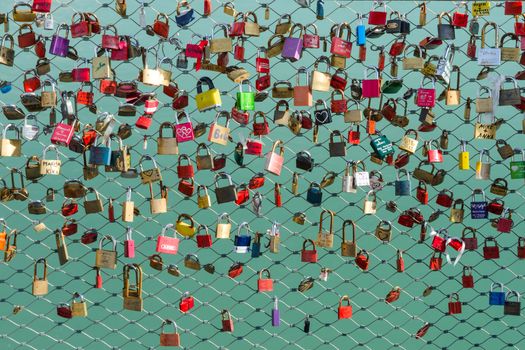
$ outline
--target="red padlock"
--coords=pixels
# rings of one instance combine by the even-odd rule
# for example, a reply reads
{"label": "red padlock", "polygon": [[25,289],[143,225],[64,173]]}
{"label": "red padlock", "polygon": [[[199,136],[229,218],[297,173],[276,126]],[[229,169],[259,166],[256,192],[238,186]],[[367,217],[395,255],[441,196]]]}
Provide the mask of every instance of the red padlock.
{"label": "red padlock", "polygon": [[[347,295],[343,295],[339,301],[338,312],[338,319],[348,319],[352,317],[352,306],[350,303],[350,299]],[[346,299],[347,305],[343,305],[343,301],[345,301]]]}
{"label": "red padlock", "polygon": [[138,118],[135,124],[136,127],[142,129],[146,130],[151,126],[152,120],[152,115],[146,114],[144,114]]}
{"label": "red padlock", "polygon": [[[346,23],[342,23],[337,28],[337,34],[332,37],[330,52],[335,55],[346,58],[351,58],[351,53],[352,47],[353,45],[351,39],[351,27]],[[346,29],[347,34],[345,39],[343,39],[343,31]]]}
{"label": "red padlock", "polygon": [[70,306],[66,304],[59,304],[56,309],[57,311],[57,315],[64,318],[72,318],[72,312]]}
{"label": "red padlock", "polygon": [[[465,227],[462,232],[462,234],[461,238],[465,244],[465,249],[468,250],[475,250],[478,248],[478,244],[476,234],[476,229],[471,227]],[[465,237],[468,232],[472,233],[472,237]]]}
{"label": "red padlock", "polygon": [[168,38],[169,34],[169,20],[167,15],[163,13],[159,13],[156,18],[153,24],[153,31],[158,35],[164,38]]}
{"label": "red padlock", "polygon": [[395,41],[391,46],[389,50],[389,54],[391,57],[395,57],[401,55],[404,51],[406,44],[406,39],[404,35],[402,38]]}
{"label": "red padlock", "polygon": [[189,292],[185,292],[182,296],[179,303],[179,307],[180,311],[185,313],[192,309],[194,306],[194,299]]}
{"label": "red padlock", "polygon": [[522,1],[510,1],[510,0],[504,2],[504,15],[521,15],[522,13]]}
{"label": "red padlock", "polygon": [[264,174],[260,173],[255,175],[250,179],[248,186],[249,189],[256,189],[261,187],[264,186],[265,180]]}
{"label": "red padlock", "polygon": [[398,250],[397,253],[397,259],[396,263],[397,267],[397,272],[404,272],[405,268],[405,266],[404,259],[402,255],[402,251],[400,250]]}
{"label": "red padlock", "polygon": [[63,225],[61,229],[63,235],[66,236],[70,236],[77,233],[78,231],[78,225],[75,219],[66,219],[66,221]]}
{"label": "red padlock", "polygon": [[[486,237],[485,240],[483,249],[483,253],[484,259],[498,259],[500,256],[499,251],[499,247],[495,238],[493,237]],[[489,246],[486,244],[490,241],[493,242],[495,246]]]}
{"label": "red padlock", "polygon": [[[304,30],[303,41],[303,48],[319,48],[320,46],[320,38],[318,34],[317,27],[312,23],[310,24],[305,26]],[[312,33],[308,33],[307,31],[311,26],[313,29]]]}
{"label": "red padlock", "polygon": [[[335,89],[339,89],[344,91],[347,85],[348,75],[348,74],[344,69],[338,68],[333,76],[331,77],[330,86]],[[344,77],[340,75],[341,73],[344,74]]]}
{"label": "red padlock", "polygon": [[[437,271],[441,270],[442,266],[442,253],[440,252],[434,252],[430,260],[429,267],[431,271]],[[438,254],[437,256],[435,255]]]}
{"label": "red padlock", "polygon": [[449,208],[452,206],[453,202],[453,193],[449,190],[445,189],[440,191],[436,198],[436,203],[444,207]]}
{"label": "red padlock", "polygon": [[489,212],[496,215],[500,215],[503,213],[504,209],[504,201],[500,199],[494,199],[490,201],[487,207],[488,212]]}
{"label": "red padlock", "polygon": [[356,265],[364,271],[367,271],[369,266],[369,256],[366,250],[361,250],[356,257],[355,261]]}
{"label": "red padlock", "polygon": [[[177,169],[177,174],[179,179],[186,178],[193,178],[194,176],[194,168],[188,155],[184,154],[180,154],[178,158]],[[181,160],[186,160],[187,164],[183,165]]]}
{"label": "red padlock", "polygon": [[476,37],[475,35],[471,35],[470,39],[467,45],[467,56],[472,59],[476,59],[477,48],[476,45]]}
{"label": "red padlock", "polygon": [[519,259],[525,259],[525,237],[520,237],[518,238],[517,251],[517,255]]}
{"label": "red padlock", "polygon": [[[433,236],[432,246],[436,251],[440,252],[444,252],[446,249],[446,245],[448,237],[448,231],[445,229],[441,229],[438,231],[433,231],[431,232],[431,236]],[[440,235],[443,234],[443,236]]]}
{"label": "red padlock", "polygon": [[[24,75],[23,87],[25,92],[34,92],[40,88],[41,87],[41,83],[40,79],[37,75],[36,69],[32,69],[25,72]],[[31,77],[28,77],[28,73],[29,75],[31,72],[35,76]]]}
{"label": "red padlock", "polygon": [[256,80],[256,87],[257,91],[262,91],[270,87],[271,83],[271,75],[268,73],[263,75],[259,74],[258,73],[258,77]]}
{"label": "red padlock", "polygon": [[71,70],[73,81],[76,82],[91,82],[90,72],[90,68],[85,67],[83,68],[75,68]]}
{"label": "red padlock", "polygon": [[[114,50],[118,50],[119,48],[119,38],[116,27],[115,26],[110,24],[105,27],[104,26],[104,31],[101,40],[101,46],[103,49]],[[113,30],[113,34],[107,34],[108,29],[109,30]]]}
{"label": "red padlock", "polygon": [[[20,26],[19,31],[18,40],[18,44],[20,48],[25,48],[34,45],[36,42],[36,36],[30,24],[24,24]],[[25,29],[29,29],[29,31],[25,32],[24,31]]]}
{"label": "red padlock", "polygon": [[277,183],[276,183],[274,187],[274,194],[275,206],[278,207],[282,207],[282,202],[281,189],[281,185]]}
{"label": "red padlock", "polygon": [[270,62],[269,58],[260,56],[262,50],[265,54],[266,57],[266,48],[264,47],[260,47],[257,52],[256,65],[256,72],[261,73],[270,73]]}
{"label": "red padlock", "polygon": [[[431,108],[435,106],[436,93],[435,84],[435,79],[425,76],[422,80],[420,86],[417,91],[416,103],[418,107],[427,108]],[[432,86],[429,88],[424,87],[426,80],[430,81]]]}
{"label": "red padlock", "polygon": [[[443,161],[443,156],[442,151],[438,149],[439,145],[437,140],[432,140],[429,144],[427,154],[428,162],[431,163],[442,163]],[[436,145],[436,148],[432,148],[433,145]]]}
{"label": "red padlock", "polygon": [[[273,291],[273,281],[271,278],[270,273],[268,269],[264,269],[259,272],[259,278],[257,283],[258,287],[258,292],[268,292]],[[263,278],[263,273],[266,273],[266,278]]]}
{"label": "red padlock", "polygon": [[[512,213],[508,210],[510,209],[506,209],[501,217],[497,219],[497,225],[496,227],[498,232],[507,233],[511,232],[513,225],[513,221],[511,217]],[[507,215],[506,217],[504,216]]]}
{"label": "red padlock", "polygon": [[69,216],[73,215],[78,212],[78,203],[77,203],[70,199],[68,203],[67,199],[62,205],[61,212],[63,216]]}
{"label": "red padlock", "polygon": [[[197,230],[196,239],[198,248],[207,248],[211,247],[213,243],[212,236],[209,234],[208,227],[204,225],[199,225],[198,229]],[[200,230],[202,230],[203,228],[205,232],[204,234],[200,234]]]}
{"label": "red padlock", "polygon": [[[315,263],[317,262],[318,256],[315,243],[313,240],[309,239],[305,239],[303,243],[303,246],[301,252],[301,260],[302,262]],[[309,243],[312,245],[312,249],[308,250],[306,248],[307,243]]]}
{"label": "red padlock", "polygon": [[183,178],[179,180],[178,188],[179,192],[189,197],[193,196],[195,189],[194,181],[193,178]]}
{"label": "red padlock", "polygon": [[51,10],[52,0],[33,0],[32,9],[33,12],[45,13],[49,13]]}
{"label": "red padlock", "polygon": [[474,282],[472,274],[472,267],[468,266],[464,266],[463,269],[462,282],[463,288],[473,288],[474,286]]}
{"label": "red padlock", "polygon": [[456,10],[453,15],[451,24],[456,27],[466,28],[468,24],[468,14],[466,10],[465,13],[462,13],[458,12],[459,8],[463,5],[467,10],[466,5],[466,3],[460,3],[456,6]]}
{"label": "red padlock", "polygon": [[[462,306],[460,301],[459,300],[459,295],[456,293],[452,293],[449,298],[448,308],[449,312],[450,315],[455,314],[461,314],[462,312]],[[453,300],[454,298],[454,302]]]}
{"label": "red padlock", "polygon": [[157,99],[152,95],[145,101],[144,106],[144,113],[148,114],[152,114],[156,112],[159,105],[159,100]]}
{"label": "red padlock", "polygon": [[426,183],[422,181],[419,181],[419,184],[416,190],[416,199],[422,204],[428,204],[429,196],[428,191],[426,185]]}
{"label": "red padlock", "polygon": [[238,60],[239,61],[244,61],[245,53],[244,43],[244,39],[241,37],[240,36],[237,40],[237,42],[234,48],[234,59]]}
{"label": "red padlock", "polygon": [[[91,27],[89,22],[87,19],[85,14],[80,12],[77,12],[73,14],[72,19],[72,23],[70,26],[71,36],[74,38],[80,37],[87,36],[91,35]],[[76,17],[78,17],[78,22],[74,22]]]}
{"label": "red padlock", "polygon": [[[212,11],[212,7],[211,0],[204,0],[203,9],[203,16],[208,16],[210,15]],[[232,332],[233,330],[233,325],[232,327]]]}
{"label": "red padlock", "polygon": [[[90,81],[86,82],[83,82],[77,92],[76,98],[78,104],[87,105],[89,106],[93,104],[94,96],[92,83]],[[89,87],[89,91],[84,91],[84,86],[88,86]]]}
{"label": "red padlock", "polygon": [[36,54],[38,58],[45,58],[46,52],[45,42],[42,36],[39,36],[35,44],[34,48],[35,54]]}
{"label": "red padlock", "polygon": [[241,275],[243,271],[243,264],[239,262],[234,262],[230,267],[228,271],[228,276],[231,278],[235,278]]}
{"label": "red padlock", "polygon": [[248,154],[252,155],[261,156],[263,151],[263,145],[261,140],[259,139],[247,139],[246,144],[246,148],[245,153]]}
{"label": "red padlock", "polygon": [[189,101],[187,92],[184,90],[179,90],[175,97],[173,99],[172,104],[172,108],[176,110],[180,110],[185,108],[189,105],[188,104]]}
{"label": "red padlock", "polygon": [[232,106],[231,114],[232,118],[238,123],[242,125],[247,125],[249,122],[250,115],[248,111],[243,111],[239,110],[234,106],[233,108]]}
{"label": "red padlock", "polygon": [[[222,331],[225,332],[233,332],[234,330],[233,320],[230,313],[226,310],[222,310],[221,314],[222,322]],[[208,1],[210,0],[206,0]]]}
{"label": "red padlock", "polygon": [[414,224],[415,223],[414,218],[409,211],[405,211],[401,213],[398,219],[398,224],[402,225],[403,226],[411,228]]}
{"label": "red padlock", "polygon": [[[333,90],[331,96],[331,105],[330,103],[331,111],[332,113],[341,114],[346,112],[347,110],[347,101],[344,94],[343,90]],[[340,98],[339,99],[335,99],[335,94],[339,94]]]}
{"label": "red padlock", "polygon": [[[381,26],[385,26],[387,17],[386,6],[385,2],[378,2],[374,1],[374,4],[371,11],[369,12],[368,17],[368,24],[373,25]],[[383,6],[383,10],[376,10],[375,6],[380,7],[381,5]]]}
{"label": "red padlock", "polygon": [[116,93],[117,87],[117,83],[115,80],[111,79],[101,79],[99,85],[99,89],[102,94],[110,95],[114,95]]}
{"label": "red padlock", "polygon": [[367,50],[365,45],[361,45],[363,46],[359,46],[359,55],[358,57],[359,61],[364,62],[366,61]]}
{"label": "red padlock", "polygon": [[351,126],[351,128],[348,133],[348,142],[352,144],[359,144],[360,142],[360,133],[359,129],[360,127],[358,124],[357,129],[358,130],[353,130],[353,126]]}

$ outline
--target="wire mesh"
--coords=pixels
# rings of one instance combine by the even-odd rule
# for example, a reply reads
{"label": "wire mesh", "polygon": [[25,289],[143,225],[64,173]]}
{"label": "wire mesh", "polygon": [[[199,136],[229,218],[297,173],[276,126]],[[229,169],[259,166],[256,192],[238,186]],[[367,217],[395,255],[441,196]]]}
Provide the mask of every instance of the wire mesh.
{"label": "wire mesh", "polygon": [[[490,180],[476,180],[473,165],[482,149],[490,150],[491,179],[509,176],[509,161],[501,161],[493,141],[473,140],[474,110],[470,121],[464,121],[465,100],[488,81],[475,79],[480,67],[466,56],[469,31],[457,28],[454,64],[461,68],[461,102],[459,106],[435,105],[437,127],[433,132],[420,134],[421,141],[439,138],[443,129],[449,132],[449,146],[439,167],[448,171],[444,184],[429,188],[430,204],[422,207],[413,197],[394,197],[394,167],[370,162],[369,137],[361,124],[361,144],[348,146],[346,159],[328,157],[330,131],[340,130],[345,136],[350,127],[338,114],[332,123],[320,127],[318,143],[312,143],[312,130],[296,137],[288,129],[271,124],[271,133],[263,138],[265,154],[276,139],[285,141],[285,162],[281,176],[265,174],[266,185],[250,193],[251,199],[258,190],[263,197],[262,213],[256,216],[249,202],[241,206],[215,203],[213,171],[197,171],[194,184],[208,186],[213,204],[209,209],[198,209],[196,195],[189,198],[177,191],[177,156],[155,156],[169,190],[168,213],[152,216],[149,212],[149,191],[146,185],[102,171],[94,180],[82,180],[82,157],[61,147],[62,174],[26,183],[30,200],[44,200],[48,188],[57,189],[55,202],[45,202],[47,213],[42,216],[29,215],[26,202],[1,202],[1,214],[10,229],[19,230],[16,258],[0,266],[3,287],[0,291],[3,347],[36,349],[101,348],[124,349],[157,348],[162,320],[176,320],[183,348],[355,348],[521,348],[525,344],[521,317],[504,316],[501,307],[488,306],[488,293],[493,282],[502,282],[508,289],[523,293],[522,262],[516,256],[517,241],[523,226],[523,181],[509,180],[509,193],[503,200],[513,212],[514,225],[511,234],[499,234],[488,220],[471,220],[468,215],[471,192],[482,187],[490,199]],[[196,19],[184,29],[175,25],[177,3],[169,1],[128,2],[126,18],[117,15],[113,2],[53,1],[52,14],[56,23],[69,22],[76,11],[95,13],[103,25],[114,24],[119,33],[134,36],[142,46],[159,48],[159,56],[176,59],[180,51],[171,43],[146,34],[140,22],[142,4],[147,25],[161,12],[170,18],[170,35],[184,43],[191,42],[193,34],[210,35],[216,23],[232,23],[233,18],[223,13],[223,2],[212,1],[212,15],[203,18],[201,1],[192,1]],[[154,253],[156,238],[165,224],[174,223],[181,212],[191,215],[197,224],[207,225],[213,234],[218,215],[225,212],[232,218],[232,239],[240,222],[249,222],[252,232],[266,232],[275,220],[281,224],[280,253],[270,253],[266,247],[259,258],[233,253],[233,240],[214,240],[212,248],[198,249],[193,238],[182,240],[177,256],[164,256],[164,265],[177,264],[183,275],[178,277],[148,267],[148,257]],[[238,11],[254,11],[267,31],[244,42],[246,60],[235,63],[249,70],[253,87],[258,46],[265,46],[281,16],[290,13],[294,22],[315,23],[321,36],[326,36],[333,25],[346,21],[354,28],[359,22],[358,13],[366,14],[374,4],[370,1],[325,1],[325,19],[316,21],[315,3],[307,7],[283,0],[267,2],[234,2]],[[399,213],[411,207],[418,207],[426,219],[433,213],[439,214],[431,227],[448,229],[452,236],[459,236],[465,226],[476,227],[480,246],[485,237],[496,236],[501,250],[500,260],[484,260],[481,249],[466,252],[456,268],[446,263],[441,271],[430,271],[431,237],[420,243],[418,226],[409,229],[397,224]],[[90,215],[75,214],[80,234],[66,238],[71,261],[59,266],[53,233],[65,220],[60,211],[63,182],[75,178],[98,190],[106,208],[102,213]],[[224,110],[232,108],[239,86],[217,72],[173,69],[173,80],[190,95],[189,113],[194,123],[212,124],[215,112],[198,113],[194,100],[197,78],[208,75],[220,90]],[[363,215],[363,202],[367,192],[362,187],[355,193],[341,193],[341,181],[347,160],[366,160],[367,171],[380,170],[385,178],[385,188],[377,193],[378,205],[377,215]],[[176,120],[170,99],[160,89],[138,84],[142,92],[156,92],[161,104],[148,131],[135,128],[131,137],[126,140],[134,167],[142,154],[155,155],[158,128],[162,122]],[[237,166],[234,160],[234,145],[251,130],[232,121],[230,125],[233,141],[226,146],[208,143],[213,155],[227,154],[226,171],[237,185],[248,182],[253,175],[264,171],[264,158],[245,155],[245,165]],[[427,26],[418,27],[419,3],[411,1],[390,1],[386,8],[405,13],[413,28],[406,43],[417,43],[426,36],[435,36],[440,11],[454,11],[454,2],[428,1]],[[102,235],[111,234],[119,241],[117,270],[102,270],[103,289],[94,289],[96,244],[84,245],[79,238],[82,232],[94,228]],[[336,239],[332,249],[318,248],[319,263],[301,264],[299,256],[304,238],[316,239],[321,210],[334,210]],[[122,256],[127,224],[118,220],[110,224],[107,218],[107,200],[112,197],[118,214],[128,186],[133,187],[133,199],[140,212],[132,224],[137,256],[132,260]],[[122,311],[122,265],[132,262],[142,264],[144,275],[144,312]],[[14,68],[0,67],[2,78],[12,82],[13,91],[0,97],[4,104],[18,104],[25,71],[34,67],[37,58],[32,49],[17,49]],[[339,253],[342,222],[347,219],[356,221],[358,245],[370,252],[370,269],[364,272]],[[81,59],[77,61],[48,55],[52,66],[49,76],[57,80],[59,72],[88,65],[101,36],[71,40]],[[283,79],[295,84],[297,67],[303,66],[312,71],[315,59],[330,52],[306,49],[297,63],[278,58],[271,58],[272,81]],[[357,62],[355,45],[346,69],[349,78],[361,80],[365,65],[376,66],[381,45],[387,50],[396,38],[389,34],[368,41],[366,62]],[[521,113],[512,107],[499,107],[496,116],[505,120],[497,135],[516,148],[522,145]],[[434,203],[440,189],[448,189],[465,200],[466,214],[462,224],[450,224],[448,212]],[[89,317],[66,320],[56,316],[56,305],[70,300],[76,291],[87,299]],[[49,294],[39,297],[31,295],[34,262],[42,256],[48,259]],[[419,110],[410,98],[408,102],[409,127],[401,129],[381,120],[377,128],[397,145],[408,128],[417,128]],[[324,199],[320,207],[311,206],[305,199],[310,181],[320,181],[329,170],[338,173],[334,184],[323,189]],[[140,57],[128,62],[111,62],[118,81],[134,80],[142,66]],[[491,16],[479,18],[480,24],[493,19],[504,33],[513,30],[514,18],[503,15],[502,2],[492,2]],[[49,142],[49,134],[40,133],[37,141],[23,141],[23,156],[39,155]],[[97,109],[115,114],[121,100],[94,91]],[[374,230],[380,219],[393,222],[392,241],[383,244],[374,237]],[[194,252],[202,264],[214,264],[215,274],[184,268],[184,255]],[[308,150],[316,162],[312,172],[299,171],[294,165],[296,152]],[[258,271],[268,267],[275,284],[273,292],[257,293]],[[339,297],[349,294],[354,314],[350,320],[336,320]],[[0,175],[8,182],[11,168],[24,169],[26,158],[2,158]],[[467,141],[472,170],[460,171],[456,168],[461,139]],[[421,73],[399,69],[398,77],[403,80],[404,89],[419,87]],[[447,315],[448,297],[457,291],[464,309],[460,315]],[[195,308],[185,315],[178,310],[179,299],[188,290],[195,299]],[[230,310],[236,330],[232,333],[221,332],[220,311]],[[474,289],[461,288],[462,265],[473,267]],[[197,143],[205,142],[203,135],[192,142],[179,145],[180,153],[188,154],[194,163]],[[505,62],[495,70],[500,74],[513,75],[522,68],[516,62]],[[281,326],[270,326],[274,295],[279,298]],[[271,119],[277,99],[270,98],[255,105]],[[82,125],[95,122],[97,116],[79,105],[78,117]],[[228,268],[237,261],[244,263],[244,272],[236,279],[228,278]],[[385,295],[395,286],[402,287],[399,301],[385,304]],[[281,183],[283,206],[277,209],[273,201],[274,183]],[[298,291],[299,282],[309,276],[316,278],[313,288],[303,293]],[[403,250],[406,272],[396,272],[397,250]],[[291,193],[292,173],[299,172],[299,196]],[[41,131],[48,123],[48,110],[36,114]],[[423,157],[419,148],[407,167],[411,172]],[[298,210],[307,214],[304,227],[291,219]],[[421,340],[413,336],[427,321],[432,326]],[[78,83],[58,83],[59,90],[78,90]],[[49,46],[53,32],[35,28]],[[317,278],[323,267],[331,270],[327,282]],[[396,213],[384,209],[391,199],[398,204]],[[382,79],[392,79],[388,58]],[[48,229],[36,233],[32,227],[42,221]],[[310,333],[302,332],[306,315],[311,322]],[[117,117],[117,124],[136,122],[133,118]],[[314,97],[329,101],[331,95],[315,92]],[[20,23],[11,21],[10,33],[16,32]],[[426,287],[434,287],[430,296],[421,296]],[[22,311],[11,315],[11,308],[22,305]],[[431,53],[442,55],[442,46]],[[437,93],[446,87],[438,83]],[[269,8],[269,20],[263,15]],[[377,98],[371,106],[380,106]]]}

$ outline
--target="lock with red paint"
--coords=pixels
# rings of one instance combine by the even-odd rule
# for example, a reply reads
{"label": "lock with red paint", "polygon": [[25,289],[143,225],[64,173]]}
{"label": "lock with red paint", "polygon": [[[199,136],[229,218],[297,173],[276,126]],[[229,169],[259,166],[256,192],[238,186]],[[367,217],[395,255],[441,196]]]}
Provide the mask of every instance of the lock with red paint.
{"label": "lock with red paint", "polygon": [[497,223],[497,230],[500,232],[505,233],[509,233],[511,230],[513,226],[513,221],[511,217],[512,216],[512,212],[507,208],[506,208],[500,218],[498,218]]}
{"label": "lock with red paint", "polygon": [[181,312],[187,312],[193,308],[194,306],[194,299],[191,295],[190,292],[185,292],[182,296],[179,303],[179,308]]}
{"label": "lock with red paint", "polygon": [[[37,75],[36,69],[32,69],[25,72],[24,75],[23,87],[25,92],[34,92],[40,88],[41,87],[41,83],[40,79]],[[29,77],[30,74],[34,76]]]}
{"label": "lock with red paint", "polygon": [[[256,66],[256,72],[261,73],[270,73],[270,61],[266,54],[266,52],[267,52],[265,47],[259,47],[257,51]],[[263,52],[265,57],[261,57],[261,52]]]}
{"label": "lock with red paint", "polygon": [[[422,80],[420,86],[417,91],[417,96],[416,103],[418,107],[427,108],[431,108],[435,106],[435,97],[436,93],[435,86],[435,78],[426,76]],[[432,87],[428,88],[424,87],[427,81],[430,81]]]}
{"label": "lock with red paint", "polygon": [[434,237],[433,238],[432,242],[432,246],[436,251],[440,252],[444,252],[446,248],[446,245],[448,237],[448,231],[445,229],[441,229],[438,231],[433,231],[429,234]]}
{"label": "lock with red paint", "polygon": [[443,156],[442,152],[439,148],[439,144],[436,138],[428,144],[427,156],[429,164],[430,163],[442,163],[443,161]]}
{"label": "lock with red paint", "polygon": [[445,190],[441,190],[436,199],[436,203],[444,207],[449,208],[452,206],[453,202],[453,194],[450,190],[444,189]]}
{"label": "lock with red paint", "polygon": [[472,267],[468,266],[464,266],[463,269],[462,280],[462,284],[464,288],[473,288],[474,286],[474,282],[472,274]]}
{"label": "lock with red paint", "polygon": [[456,293],[452,293],[449,298],[448,308],[449,312],[447,312],[451,315],[456,314],[461,314],[462,312],[462,306],[460,301],[459,300],[459,295]]}
{"label": "lock with red paint", "polygon": [[358,124],[357,126],[357,130],[353,130],[353,125],[352,125],[348,133],[348,142],[352,144],[359,144],[360,142],[360,129],[359,131],[360,126]]}

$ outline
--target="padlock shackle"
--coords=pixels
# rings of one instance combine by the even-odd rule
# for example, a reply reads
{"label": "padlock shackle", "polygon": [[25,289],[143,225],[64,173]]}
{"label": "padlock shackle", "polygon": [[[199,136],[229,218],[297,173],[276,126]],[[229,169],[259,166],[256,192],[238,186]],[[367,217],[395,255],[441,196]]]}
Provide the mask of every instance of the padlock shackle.
{"label": "padlock shackle", "polygon": [[494,31],[494,36],[495,36],[494,40],[495,44],[494,44],[496,49],[497,48],[499,47],[499,42],[498,37],[499,39],[498,32],[498,27],[496,23],[494,22],[488,22],[484,24],[481,31],[481,48],[484,48],[485,46],[485,32],[487,27],[493,27]]}

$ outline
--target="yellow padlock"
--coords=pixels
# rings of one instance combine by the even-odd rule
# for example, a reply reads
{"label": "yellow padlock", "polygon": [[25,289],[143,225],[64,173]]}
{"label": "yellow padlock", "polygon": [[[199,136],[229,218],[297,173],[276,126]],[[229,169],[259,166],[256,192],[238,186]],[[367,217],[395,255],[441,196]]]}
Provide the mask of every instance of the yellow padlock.
{"label": "yellow padlock", "polygon": [[462,140],[461,143],[461,150],[459,154],[459,169],[462,170],[469,170],[470,168],[469,157],[470,159],[469,153],[466,149],[466,141]]}
{"label": "yellow padlock", "polygon": [[[220,108],[222,103],[221,99],[220,92],[214,85],[211,79],[207,77],[201,77],[197,83],[197,94],[195,98],[198,110],[201,112],[216,108]],[[205,91],[202,91],[202,83],[208,86],[209,90]]]}

